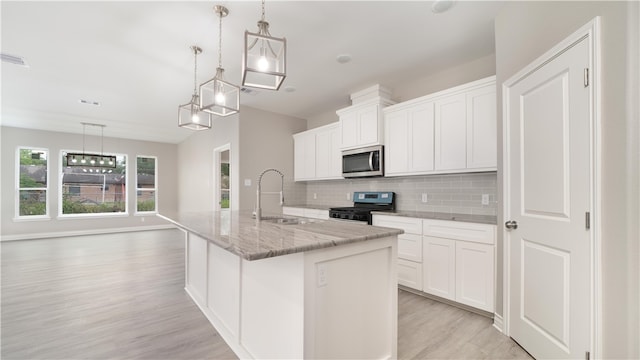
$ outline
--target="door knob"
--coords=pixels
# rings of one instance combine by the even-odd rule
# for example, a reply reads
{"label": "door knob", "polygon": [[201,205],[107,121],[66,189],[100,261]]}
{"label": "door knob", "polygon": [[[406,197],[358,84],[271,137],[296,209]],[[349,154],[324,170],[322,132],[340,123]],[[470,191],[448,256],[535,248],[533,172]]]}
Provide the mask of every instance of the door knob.
{"label": "door knob", "polygon": [[505,227],[510,230],[514,230],[517,229],[518,225],[516,221],[512,220],[505,222]]}

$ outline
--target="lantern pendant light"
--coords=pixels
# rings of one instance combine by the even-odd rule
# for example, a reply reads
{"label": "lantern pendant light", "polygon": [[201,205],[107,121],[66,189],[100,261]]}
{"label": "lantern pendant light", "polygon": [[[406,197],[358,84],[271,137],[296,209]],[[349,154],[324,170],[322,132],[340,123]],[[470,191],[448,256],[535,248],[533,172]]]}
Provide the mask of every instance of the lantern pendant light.
{"label": "lantern pendant light", "polygon": [[179,127],[182,127],[194,130],[202,130],[211,129],[212,123],[211,115],[202,111],[200,105],[199,96],[197,92],[197,57],[203,50],[195,45],[190,47],[194,54],[194,91],[190,102],[179,106],[178,115],[179,119]]}
{"label": "lantern pendant light", "polygon": [[227,8],[221,5],[215,5],[214,10],[219,17],[219,39],[218,66],[214,78],[200,85],[200,106],[203,111],[216,115],[224,117],[239,112],[239,102],[240,88],[224,80],[224,70],[222,67],[222,18],[227,16],[229,12]]}
{"label": "lantern pendant light", "polygon": [[257,22],[258,28],[258,33],[245,32],[245,47],[243,55],[243,76],[242,85],[245,86],[273,90],[278,90],[286,76],[286,38],[277,38],[270,35],[269,28],[269,23],[265,21],[265,0],[262,0],[262,15],[261,20]]}

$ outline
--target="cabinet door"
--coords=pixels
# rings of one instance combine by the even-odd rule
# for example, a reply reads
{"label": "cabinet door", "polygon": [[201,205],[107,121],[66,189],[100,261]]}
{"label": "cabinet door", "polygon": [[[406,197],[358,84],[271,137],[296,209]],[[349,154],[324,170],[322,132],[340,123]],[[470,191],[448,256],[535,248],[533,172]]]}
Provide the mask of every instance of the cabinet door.
{"label": "cabinet door", "polygon": [[404,139],[408,140],[409,147],[409,171],[414,172],[422,172],[434,170],[434,103],[430,102],[428,103],[419,105],[412,109],[410,113],[409,119],[408,136]]}
{"label": "cabinet door", "polygon": [[455,300],[455,240],[445,239],[425,236],[423,239],[423,291],[446,299]]}
{"label": "cabinet door", "polygon": [[316,172],[315,177],[319,179],[328,178],[331,176],[332,168],[332,158],[331,160],[332,150],[331,148],[332,144],[332,134],[327,131],[323,131],[316,134]]}
{"label": "cabinet door", "polygon": [[315,133],[311,132],[307,132],[298,134],[294,138],[294,178],[296,181],[303,180],[310,180],[315,178],[316,156],[316,140]]}
{"label": "cabinet door", "polygon": [[340,115],[340,122],[341,144],[341,148],[345,148],[354,147],[358,145],[358,113],[354,110]]}
{"label": "cabinet door", "polygon": [[466,94],[455,95],[436,101],[435,106],[435,170],[445,170],[462,169],[466,168]]}
{"label": "cabinet door", "polygon": [[342,177],[342,153],[340,149],[340,133],[339,126],[335,126],[330,132],[331,143],[330,148],[330,162],[329,177],[338,179]]}
{"label": "cabinet door", "polygon": [[385,114],[385,174],[390,175],[407,173],[409,169],[408,163],[409,159],[408,140],[409,135],[408,120],[408,110],[398,110],[400,111],[389,112]]}
{"label": "cabinet door", "polygon": [[494,248],[492,245],[480,244],[462,241],[456,241],[456,292],[455,301],[490,312],[494,312]]}
{"label": "cabinet door", "polygon": [[494,84],[467,93],[466,103],[467,109],[467,168],[496,168],[497,164],[497,158],[496,151],[497,145],[496,122],[496,90]]}
{"label": "cabinet door", "polygon": [[378,105],[371,105],[358,110],[358,140],[357,145],[360,146],[374,145],[379,143],[379,136],[378,109]]}

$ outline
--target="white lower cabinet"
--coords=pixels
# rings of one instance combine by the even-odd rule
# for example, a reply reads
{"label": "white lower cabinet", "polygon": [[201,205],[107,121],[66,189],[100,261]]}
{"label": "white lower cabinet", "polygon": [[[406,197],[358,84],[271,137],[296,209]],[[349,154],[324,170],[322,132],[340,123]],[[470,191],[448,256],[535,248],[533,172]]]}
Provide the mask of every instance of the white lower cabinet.
{"label": "white lower cabinet", "polygon": [[456,294],[455,301],[487,311],[493,312],[494,308],[494,246],[490,245],[461,241],[456,241],[456,246],[455,250],[456,254]]}
{"label": "white lower cabinet", "polygon": [[373,214],[373,225],[401,229],[406,232],[398,236],[398,284],[429,294],[490,312],[494,312],[495,260],[494,250],[496,225],[463,222],[413,218],[401,216]]}
{"label": "white lower cabinet", "polygon": [[426,236],[422,238],[424,242],[423,283],[423,291],[443,298],[455,301],[456,297],[455,284],[456,266],[456,251],[455,240],[438,238]]}

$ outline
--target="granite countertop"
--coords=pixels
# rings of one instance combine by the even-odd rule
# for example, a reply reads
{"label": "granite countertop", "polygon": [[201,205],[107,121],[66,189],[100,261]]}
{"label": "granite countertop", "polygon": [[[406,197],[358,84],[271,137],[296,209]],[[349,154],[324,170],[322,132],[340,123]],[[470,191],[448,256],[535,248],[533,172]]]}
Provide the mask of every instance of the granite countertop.
{"label": "granite countertop", "polygon": [[[371,226],[357,222],[297,218],[303,221],[299,224],[280,224],[263,220],[259,222],[251,217],[251,211],[222,211],[220,212],[166,213],[158,216],[185,230],[195,234],[230,252],[248,260],[254,260],[325,248],[401,234],[403,230]],[[286,218],[296,218],[291,215]]]}
{"label": "granite countertop", "polygon": [[497,217],[493,215],[483,215],[461,214],[444,213],[420,211],[372,211],[372,214],[386,215],[410,217],[417,218],[455,221],[475,223],[497,225]]}

